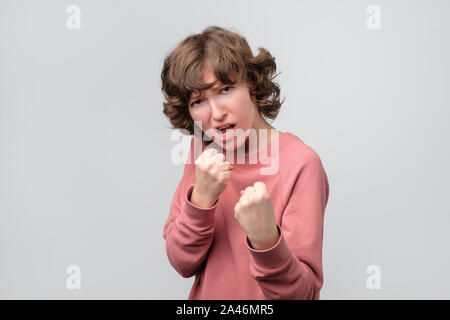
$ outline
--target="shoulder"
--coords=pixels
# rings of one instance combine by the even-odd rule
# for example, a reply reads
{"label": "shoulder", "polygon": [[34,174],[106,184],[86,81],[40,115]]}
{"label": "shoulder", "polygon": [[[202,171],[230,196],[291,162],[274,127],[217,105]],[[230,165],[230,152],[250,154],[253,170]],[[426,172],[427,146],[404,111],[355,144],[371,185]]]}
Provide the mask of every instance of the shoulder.
{"label": "shoulder", "polygon": [[[325,204],[328,200],[329,194],[329,184],[328,177],[321,158],[316,150],[312,147],[293,134],[290,133],[286,135],[286,142],[282,151],[280,148],[281,158],[283,159],[279,166],[285,165],[284,174],[287,180],[291,179],[295,179],[294,185],[307,186],[311,190],[315,188],[319,188],[324,191],[323,196],[324,194]],[[297,184],[300,179],[304,183]]]}
{"label": "shoulder", "polygon": [[294,134],[289,132],[283,132],[283,142],[280,148],[280,156],[289,164],[301,168],[309,166],[316,166],[321,165],[321,159],[319,155],[316,150]]}
{"label": "shoulder", "polygon": [[328,178],[322,162],[321,158],[316,150],[297,136],[289,132],[285,132],[280,143],[280,152],[279,175],[283,182],[283,185],[286,189],[286,199],[289,199],[295,187],[300,193],[311,192],[315,192],[319,189],[324,190],[324,194],[327,200],[329,187],[328,182]]}

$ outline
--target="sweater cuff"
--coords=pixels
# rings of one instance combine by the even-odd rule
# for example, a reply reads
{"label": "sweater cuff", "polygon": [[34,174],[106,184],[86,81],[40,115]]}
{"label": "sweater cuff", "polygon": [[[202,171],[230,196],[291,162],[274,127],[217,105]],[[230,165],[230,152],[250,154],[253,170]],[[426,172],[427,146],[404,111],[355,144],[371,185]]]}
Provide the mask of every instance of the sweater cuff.
{"label": "sweater cuff", "polygon": [[256,264],[262,265],[266,267],[272,268],[277,267],[285,263],[291,256],[291,252],[288,247],[280,227],[277,224],[277,228],[280,236],[277,243],[271,248],[263,250],[257,250],[252,248],[248,237],[246,237],[246,243],[247,247],[251,254],[251,258],[253,259]]}
{"label": "sweater cuff", "polygon": [[213,224],[215,220],[215,210],[218,204],[218,199],[213,207],[207,208],[202,208],[195,205],[189,201],[191,195],[195,184],[191,184],[188,188],[185,194],[185,203],[184,210],[189,221],[193,224],[197,226],[209,226]]}

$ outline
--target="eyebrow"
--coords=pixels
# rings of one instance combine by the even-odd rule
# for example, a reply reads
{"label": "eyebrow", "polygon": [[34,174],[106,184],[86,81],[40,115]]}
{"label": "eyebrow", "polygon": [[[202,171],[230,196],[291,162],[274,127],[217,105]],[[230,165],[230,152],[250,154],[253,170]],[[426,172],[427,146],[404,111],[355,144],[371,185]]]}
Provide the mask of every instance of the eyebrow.
{"label": "eyebrow", "polygon": [[[209,90],[217,90],[219,86],[220,87],[224,85],[227,85],[220,82],[221,81],[216,80],[217,84],[213,85]],[[193,96],[189,101],[190,102],[192,102],[199,98],[203,96],[201,91],[199,95],[194,98]]]}

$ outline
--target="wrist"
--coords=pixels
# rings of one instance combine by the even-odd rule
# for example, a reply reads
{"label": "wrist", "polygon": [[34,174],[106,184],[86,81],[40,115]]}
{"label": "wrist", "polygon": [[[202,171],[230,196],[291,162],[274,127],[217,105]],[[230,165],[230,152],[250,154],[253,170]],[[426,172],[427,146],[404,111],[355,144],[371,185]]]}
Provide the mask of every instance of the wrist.
{"label": "wrist", "polygon": [[276,233],[266,239],[258,241],[259,240],[253,240],[247,236],[251,245],[252,248],[256,250],[265,250],[269,249],[273,247],[278,243],[280,236],[278,232],[278,228],[276,228]]}
{"label": "wrist", "polygon": [[218,199],[212,200],[206,197],[203,197],[199,194],[194,186],[193,190],[188,200],[193,204],[201,208],[210,208],[214,206],[217,200]]}

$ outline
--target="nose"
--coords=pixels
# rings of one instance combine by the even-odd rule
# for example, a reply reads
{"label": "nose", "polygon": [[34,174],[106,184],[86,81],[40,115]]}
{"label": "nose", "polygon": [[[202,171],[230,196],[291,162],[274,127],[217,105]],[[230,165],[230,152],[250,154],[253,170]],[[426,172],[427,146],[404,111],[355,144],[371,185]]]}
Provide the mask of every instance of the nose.
{"label": "nose", "polygon": [[211,117],[216,121],[221,121],[224,117],[226,114],[226,110],[223,105],[222,105],[214,99],[210,99],[210,103]]}

